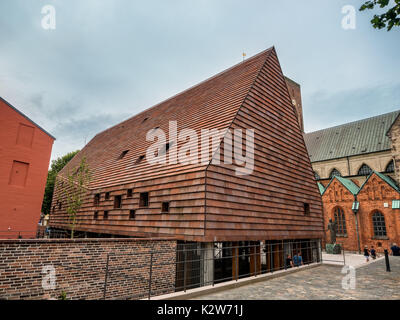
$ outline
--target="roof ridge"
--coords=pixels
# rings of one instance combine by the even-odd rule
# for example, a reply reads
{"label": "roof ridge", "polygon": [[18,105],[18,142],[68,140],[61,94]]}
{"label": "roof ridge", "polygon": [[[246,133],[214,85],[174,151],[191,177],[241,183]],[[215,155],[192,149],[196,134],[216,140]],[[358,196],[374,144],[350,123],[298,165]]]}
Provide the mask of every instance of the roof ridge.
{"label": "roof ridge", "polygon": [[254,85],[258,78],[260,73],[268,61],[271,54],[274,50],[275,50],[273,45],[271,48],[267,49],[252,57],[250,59],[257,57],[262,54],[269,52],[265,60],[257,71],[253,81],[248,90],[235,114],[226,130],[225,136],[222,138],[220,143],[211,157],[211,158],[205,170],[207,171],[217,151],[220,149],[222,142],[227,134],[229,130],[232,126],[244,104],[244,103],[247,99]]}
{"label": "roof ridge", "polygon": [[[372,171],[368,176],[366,180],[364,181],[360,187],[359,187],[350,179],[343,177],[339,176],[335,176],[333,177],[325,188],[325,190],[321,193],[321,197],[329,187],[332,182],[335,178],[345,187],[355,196],[357,196],[362,191],[364,187],[367,183],[372,175],[375,174],[389,185],[398,192],[400,193],[400,189],[392,178],[382,173],[376,171]],[[346,186],[345,182],[347,183],[351,183],[354,187],[358,189],[359,190],[355,193]],[[318,185],[321,182],[317,182]]]}
{"label": "roof ridge", "polygon": [[56,138],[31,119],[22,112],[19,110],[6,100],[0,96],[0,101],[4,102],[6,105],[18,113],[29,121],[37,127],[42,131],[55,140],[56,140]]}
{"label": "roof ridge", "polygon": [[[324,192],[320,195],[322,196],[326,191],[334,180],[335,179],[337,179],[350,193],[354,195],[354,196],[358,194],[361,189],[361,188],[356,185],[351,179],[349,179],[339,176],[333,176],[328,184],[325,188]],[[350,188],[350,187],[345,184],[345,182],[353,184],[351,185],[357,189],[358,189],[357,192],[353,192]],[[343,180],[345,181],[342,181]]]}
{"label": "roof ridge", "polygon": [[197,87],[198,86],[218,77],[219,76],[239,66],[244,63],[248,62],[254,59],[255,59],[261,55],[273,50],[275,46],[272,46],[252,56],[246,60],[242,61],[231,66],[222,71],[215,74],[206,79],[191,86],[190,87],[183,90],[165,99],[146,109],[132,116],[127,119],[101,131],[95,135],[95,137],[101,134],[106,131],[123,124],[135,117],[136,117],[174,98],[188,91]]}
{"label": "roof ridge", "polygon": [[317,131],[306,132],[305,135],[306,135],[323,131],[340,127],[354,124],[358,122],[361,122],[369,120],[380,117],[386,116],[390,114],[394,114],[396,113],[400,114],[400,108],[399,110],[393,111],[370,117],[357,120],[330,127],[322,129],[316,130]]}

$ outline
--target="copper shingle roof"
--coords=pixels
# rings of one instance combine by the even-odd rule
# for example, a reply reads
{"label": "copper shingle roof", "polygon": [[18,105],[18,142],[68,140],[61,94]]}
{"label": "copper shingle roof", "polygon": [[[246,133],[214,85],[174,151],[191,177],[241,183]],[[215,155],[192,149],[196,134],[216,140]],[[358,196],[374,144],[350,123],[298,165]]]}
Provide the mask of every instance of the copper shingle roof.
{"label": "copper shingle roof", "polygon": [[[96,135],[68,165],[62,170],[61,174],[70,168],[77,166],[81,157],[86,157],[93,173],[90,188],[96,188],[145,180],[163,176],[172,175],[179,171],[178,173],[198,171],[207,166],[203,164],[176,164],[152,165],[144,160],[137,164],[136,160],[141,156],[145,155],[148,147],[154,143],[146,141],[146,132],[159,126],[168,135],[169,121],[177,121],[178,131],[187,128],[193,129],[199,134],[201,129],[227,129],[230,125],[248,93],[260,70],[274,49],[270,48],[188,89],[177,95],[146,110],[127,120]],[[171,141],[179,148],[186,142]],[[118,160],[119,155],[129,150],[123,158]]]}
{"label": "copper shingle roof", "polygon": [[399,114],[400,110],[381,115],[341,125],[305,134],[305,142],[312,162],[321,161],[381,151],[390,150],[390,140],[386,134],[388,130]]}

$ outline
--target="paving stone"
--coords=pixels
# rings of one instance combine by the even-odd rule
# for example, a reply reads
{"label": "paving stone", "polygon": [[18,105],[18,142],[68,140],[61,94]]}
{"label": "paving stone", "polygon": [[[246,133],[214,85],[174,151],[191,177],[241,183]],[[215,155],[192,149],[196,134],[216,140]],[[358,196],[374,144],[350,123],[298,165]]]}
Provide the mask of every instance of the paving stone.
{"label": "paving stone", "polygon": [[383,259],[360,267],[355,269],[356,273],[356,288],[347,290],[342,288],[342,279],[347,275],[342,273],[342,267],[329,265],[325,265],[257,283],[213,294],[201,296],[196,300],[220,300],[224,299],[235,300],[347,300],[352,300],[356,299],[365,300],[377,299],[386,300],[392,299],[396,300],[400,299],[400,257],[390,257],[391,272],[386,272],[385,262]]}

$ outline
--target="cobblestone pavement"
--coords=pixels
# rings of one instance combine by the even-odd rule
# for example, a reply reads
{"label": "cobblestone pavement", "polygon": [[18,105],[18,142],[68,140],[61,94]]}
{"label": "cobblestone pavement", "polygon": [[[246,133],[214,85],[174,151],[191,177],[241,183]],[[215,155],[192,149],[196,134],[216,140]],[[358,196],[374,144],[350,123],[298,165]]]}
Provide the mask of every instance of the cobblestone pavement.
{"label": "cobblestone pavement", "polygon": [[390,257],[391,271],[386,273],[385,260],[381,260],[356,268],[356,288],[347,290],[342,288],[342,278],[347,275],[341,273],[342,267],[329,265],[325,265],[276,278],[253,284],[208,295],[202,296],[196,299],[211,300],[219,300],[223,299],[236,300],[324,300],[360,299],[362,300],[377,299],[400,299],[400,257]]}

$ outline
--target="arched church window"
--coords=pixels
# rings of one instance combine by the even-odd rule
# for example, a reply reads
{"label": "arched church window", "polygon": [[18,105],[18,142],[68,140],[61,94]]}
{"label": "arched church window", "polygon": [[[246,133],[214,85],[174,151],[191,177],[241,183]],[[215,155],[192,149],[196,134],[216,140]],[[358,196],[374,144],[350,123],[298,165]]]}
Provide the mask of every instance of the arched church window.
{"label": "arched church window", "polygon": [[359,177],[360,176],[364,176],[368,175],[372,173],[372,169],[368,166],[369,165],[363,164],[360,168],[358,172]]}
{"label": "arched church window", "polygon": [[336,207],[334,213],[334,220],[336,221],[337,225],[337,231],[338,235],[347,235],[346,223],[345,219],[345,215],[343,209],[339,207]]}
{"label": "arched church window", "polygon": [[394,171],[394,161],[392,161],[394,160],[390,161],[388,165],[386,166],[385,173],[393,173]]}
{"label": "arched church window", "polygon": [[385,237],[387,236],[385,220],[384,216],[380,211],[379,213],[378,211],[373,214],[372,219],[374,232],[374,236],[379,237]]}
{"label": "arched church window", "polygon": [[332,178],[335,176],[339,176],[340,177],[342,176],[340,172],[335,168],[331,171],[331,172],[329,177]]}

